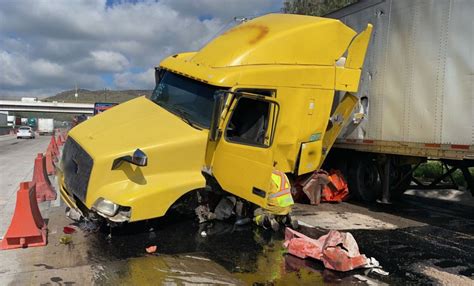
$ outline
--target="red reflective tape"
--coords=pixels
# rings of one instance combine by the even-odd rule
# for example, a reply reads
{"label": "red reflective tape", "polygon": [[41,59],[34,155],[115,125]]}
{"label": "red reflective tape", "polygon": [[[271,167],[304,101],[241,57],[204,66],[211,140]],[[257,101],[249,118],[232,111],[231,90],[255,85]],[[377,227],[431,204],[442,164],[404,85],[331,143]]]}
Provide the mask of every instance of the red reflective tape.
{"label": "red reflective tape", "polygon": [[374,140],[363,140],[363,143],[367,143],[371,144],[374,143]]}
{"label": "red reflective tape", "polygon": [[450,148],[455,149],[459,149],[468,150],[470,147],[470,145],[458,145],[454,144],[450,146],[452,147]]}
{"label": "red reflective tape", "polygon": [[441,144],[431,143],[425,143],[424,145],[426,146],[424,147],[437,148],[441,147]]}

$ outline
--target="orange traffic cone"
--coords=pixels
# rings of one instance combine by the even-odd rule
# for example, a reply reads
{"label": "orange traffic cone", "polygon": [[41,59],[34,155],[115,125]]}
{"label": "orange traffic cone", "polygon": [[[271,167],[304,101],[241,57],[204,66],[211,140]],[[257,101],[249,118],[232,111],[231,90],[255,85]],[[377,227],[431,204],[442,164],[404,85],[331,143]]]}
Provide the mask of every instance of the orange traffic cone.
{"label": "orange traffic cone", "polygon": [[47,244],[47,228],[39,210],[36,198],[35,184],[31,182],[21,182],[19,191],[17,193],[17,197],[15,211],[10,225],[2,241],[1,242],[0,249],[5,250],[7,249],[22,248],[37,246],[43,246]]}
{"label": "orange traffic cone", "polygon": [[52,152],[48,147],[48,149],[45,155],[45,161],[46,173],[49,175],[55,175],[55,169],[53,160],[54,160]]}
{"label": "orange traffic cone", "polygon": [[46,200],[50,201],[56,199],[57,195],[50,183],[46,170],[46,160],[40,152],[35,160],[33,178],[32,182],[36,184],[36,197],[38,202],[42,202]]}
{"label": "orange traffic cone", "polygon": [[63,140],[61,136],[61,133],[58,133],[57,143],[58,147],[62,146],[64,144]]}
{"label": "orange traffic cone", "polygon": [[50,143],[48,147],[49,148],[51,149],[55,156],[58,156],[59,154],[59,149],[56,143],[55,137],[53,136],[52,135]]}

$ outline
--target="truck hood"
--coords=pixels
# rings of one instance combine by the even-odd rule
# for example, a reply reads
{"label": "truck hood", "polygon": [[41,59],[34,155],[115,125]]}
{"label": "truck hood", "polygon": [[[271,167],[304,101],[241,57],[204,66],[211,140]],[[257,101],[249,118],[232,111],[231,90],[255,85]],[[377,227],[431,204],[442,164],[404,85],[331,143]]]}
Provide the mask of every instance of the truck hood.
{"label": "truck hood", "polygon": [[[138,148],[145,152],[172,144],[177,144],[181,145],[185,141],[189,142],[198,141],[202,144],[206,142],[208,130],[198,130],[192,127],[175,115],[169,112],[145,97],[140,97],[114,107],[78,125],[70,131],[69,135],[96,161],[102,159],[113,159],[125,155],[130,155]],[[202,153],[196,155],[204,158],[204,147]]]}
{"label": "truck hood", "polygon": [[[189,191],[205,187],[205,179],[202,174],[205,157],[208,131],[196,129],[186,123],[182,119],[171,113],[144,97],[140,97],[114,107],[78,125],[70,131],[69,136],[89,154],[93,161],[90,167],[80,158],[74,157],[80,152],[63,153],[63,161],[75,161],[75,172],[68,172],[62,180],[66,183],[67,188],[85,203],[86,207],[90,209],[97,199],[104,198],[122,206],[128,206],[132,208],[131,220],[134,221],[163,216],[171,205],[180,197]],[[113,160],[126,155],[131,155],[138,148],[145,152],[148,158],[147,166],[136,166],[129,163],[123,163],[118,168],[112,169]],[[69,155],[75,159],[70,160]],[[72,142],[66,143],[72,146]]]}

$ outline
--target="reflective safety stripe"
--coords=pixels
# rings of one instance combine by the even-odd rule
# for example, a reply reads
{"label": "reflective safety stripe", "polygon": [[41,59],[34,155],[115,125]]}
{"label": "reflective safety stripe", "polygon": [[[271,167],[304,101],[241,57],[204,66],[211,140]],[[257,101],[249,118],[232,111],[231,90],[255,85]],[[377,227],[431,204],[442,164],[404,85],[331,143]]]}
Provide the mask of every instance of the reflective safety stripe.
{"label": "reflective safety stripe", "polygon": [[276,170],[274,170],[271,177],[273,182],[276,186],[278,191],[269,195],[269,198],[272,199],[276,200],[276,203],[281,207],[286,207],[294,204],[294,202],[291,195],[291,187],[288,180],[286,176],[283,172]]}

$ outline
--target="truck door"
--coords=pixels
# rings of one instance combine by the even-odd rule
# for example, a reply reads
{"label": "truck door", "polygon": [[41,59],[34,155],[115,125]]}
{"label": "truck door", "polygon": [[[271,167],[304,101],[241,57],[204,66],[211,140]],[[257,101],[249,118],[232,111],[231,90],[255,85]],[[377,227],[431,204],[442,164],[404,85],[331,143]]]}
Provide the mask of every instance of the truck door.
{"label": "truck door", "polygon": [[270,188],[273,165],[273,154],[272,143],[279,110],[279,106],[275,99],[260,95],[235,93],[227,115],[221,126],[221,135],[216,144],[212,166],[212,173],[224,190],[260,206],[265,206],[267,194]]}

